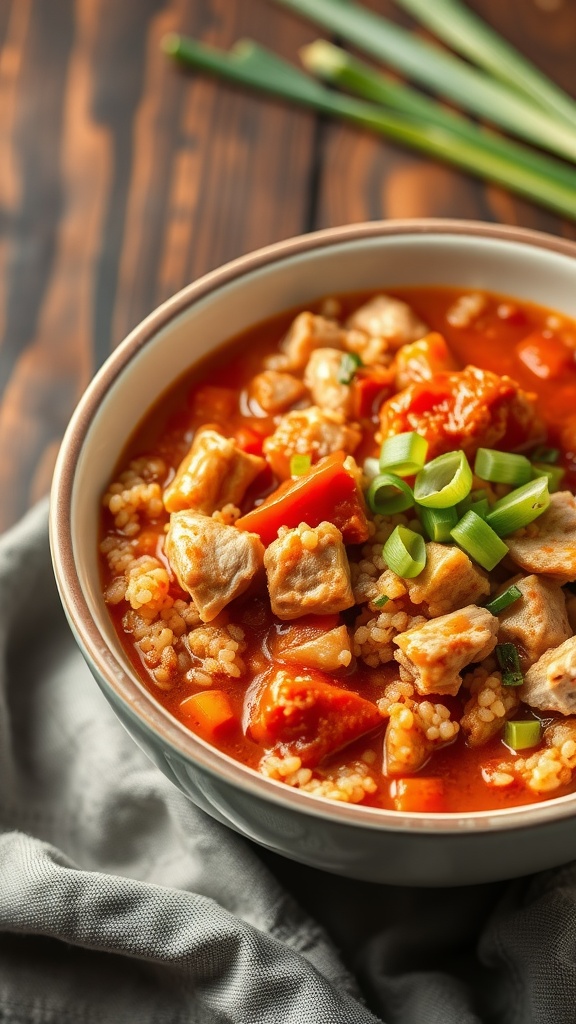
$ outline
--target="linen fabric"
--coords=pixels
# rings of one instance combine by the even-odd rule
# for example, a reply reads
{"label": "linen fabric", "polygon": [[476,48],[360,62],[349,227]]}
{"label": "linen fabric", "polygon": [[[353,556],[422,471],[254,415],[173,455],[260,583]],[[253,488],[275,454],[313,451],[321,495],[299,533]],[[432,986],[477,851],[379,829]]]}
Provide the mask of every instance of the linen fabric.
{"label": "linen fabric", "polygon": [[62,612],[50,565],[45,502],[0,540],[0,1023],[5,1024],[340,1024],[566,1024],[576,1021],[576,866],[513,882],[451,890],[417,890],[350,881],[297,865],[263,851],[195,808],[146,758],[119,723],[86,668]]}

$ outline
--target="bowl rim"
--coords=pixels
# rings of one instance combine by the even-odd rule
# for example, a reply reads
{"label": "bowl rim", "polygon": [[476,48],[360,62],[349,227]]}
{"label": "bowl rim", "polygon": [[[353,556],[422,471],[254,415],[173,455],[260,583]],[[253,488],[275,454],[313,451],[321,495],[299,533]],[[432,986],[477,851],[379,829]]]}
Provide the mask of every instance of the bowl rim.
{"label": "bowl rim", "polygon": [[130,714],[137,717],[147,733],[161,740],[165,748],[232,786],[270,803],[335,824],[386,832],[409,832],[427,836],[501,831],[540,826],[569,817],[576,812],[576,793],[505,809],[434,814],[409,813],[324,800],[268,778],[228,756],[188,730],[162,706],[143,683],[137,683],[105,643],[89,609],[75,565],[72,540],[72,497],[75,472],[88,430],[104,396],[144,346],[153,339],[157,332],[195,303],[248,274],[285,259],[347,242],[392,236],[454,235],[513,242],[561,254],[576,259],[576,242],[530,229],[476,221],[429,218],[366,222],[328,228],[276,242],[228,262],[185,286],[143,319],[113,351],[87,387],[72,416],[61,445],[53,477],[50,506],[50,539],[53,567],[60,596],[78,644],[112,697],[122,702]]}

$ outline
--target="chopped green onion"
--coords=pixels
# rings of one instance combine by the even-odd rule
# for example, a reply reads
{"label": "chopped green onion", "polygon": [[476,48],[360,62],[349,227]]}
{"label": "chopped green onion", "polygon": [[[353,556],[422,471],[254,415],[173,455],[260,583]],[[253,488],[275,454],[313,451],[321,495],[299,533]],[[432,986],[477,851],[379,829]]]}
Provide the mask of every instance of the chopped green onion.
{"label": "chopped green onion", "polygon": [[405,527],[397,526],[384,545],[383,550],[383,556],[389,568],[399,576],[408,579],[414,578],[420,574],[426,565],[426,549],[424,540],[421,535]]}
{"label": "chopped green onion", "polygon": [[348,352],[344,354],[341,359],[338,375],[338,383],[348,385],[352,382],[356,373],[357,369],[363,365],[361,358],[355,353]]}
{"label": "chopped green onion", "polygon": [[532,471],[530,462],[525,456],[486,448],[479,448],[477,452],[474,467],[474,473],[482,479],[494,483],[508,484],[514,486],[519,486],[526,483],[531,479]]}
{"label": "chopped green onion", "polygon": [[496,616],[503,611],[520,598],[522,594],[519,588],[515,584],[511,584],[506,590],[491,601],[485,605],[486,609]]}
{"label": "chopped green onion", "polygon": [[504,686],[520,686],[524,681],[519,659],[518,651],[516,647],[513,643],[504,643],[496,645],[495,652],[502,674],[502,682]]}
{"label": "chopped green onion", "polygon": [[467,459],[463,451],[456,451],[438,457],[427,464],[421,469],[416,478],[414,490],[414,496],[418,504],[431,508],[446,508],[454,506],[469,495],[472,485],[472,472]]}
{"label": "chopped green onion", "polygon": [[495,503],[487,517],[487,522],[500,537],[505,537],[532,522],[548,508],[550,501],[548,486],[548,478],[544,476],[531,481],[523,486],[516,489],[506,496]]}
{"label": "chopped green onion", "polygon": [[560,456],[560,452],[559,449],[542,446],[539,446],[532,452],[531,457],[532,462],[539,463],[553,464],[557,463]]}
{"label": "chopped green onion", "polygon": [[490,505],[486,496],[479,498],[474,497],[475,494],[485,494],[485,492],[479,491],[472,491],[468,497],[458,504],[457,509],[458,519],[463,517],[470,510],[475,511],[481,518],[485,519],[490,509]]}
{"label": "chopped green onion", "polygon": [[414,497],[411,489],[405,481],[391,473],[385,473],[377,476],[371,483],[366,494],[369,507],[373,513],[383,515],[393,515],[404,511],[414,506]]}
{"label": "chopped green onion", "polygon": [[383,595],[371,602],[375,607],[382,608],[387,604],[390,599],[387,595]]}
{"label": "chopped green onion", "polygon": [[502,559],[508,552],[507,546],[487,523],[473,511],[468,511],[451,532],[451,537],[464,551],[487,571],[491,571]]}
{"label": "chopped green onion", "polygon": [[294,454],[290,460],[290,472],[291,476],[300,476],[306,474],[311,468],[311,454]]}
{"label": "chopped green onion", "polygon": [[424,465],[428,448],[428,443],[426,439],[416,432],[404,432],[388,438],[382,443],[379,462],[381,470],[395,473],[398,476],[404,477],[416,474]]}
{"label": "chopped green onion", "polygon": [[538,464],[534,463],[532,466],[532,473],[533,479],[544,476],[548,479],[548,488],[550,493],[557,492],[565,475],[565,470],[561,467],[549,464]]}
{"label": "chopped green onion", "polygon": [[505,725],[503,737],[504,742],[507,746],[516,751],[531,748],[537,746],[541,739],[541,723],[536,720],[522,720],[518,721],[508,721]]}
{"label": "chopped green onion", "polygon": [[453,528],[458,523],[458,515],[455,507],[440,509],[427,508],[424,506],[419,506],[417,512],[421,523],[427,535],[432,541],[439,542],[446,542],[451,540],[450,533]]}
{"label": "chopped green onion", "polygon": [[363,466],[363,470],[364,474],[368,479],[371,482],[380,472],[379,462],[377,458],[370,457],[365,459]]}

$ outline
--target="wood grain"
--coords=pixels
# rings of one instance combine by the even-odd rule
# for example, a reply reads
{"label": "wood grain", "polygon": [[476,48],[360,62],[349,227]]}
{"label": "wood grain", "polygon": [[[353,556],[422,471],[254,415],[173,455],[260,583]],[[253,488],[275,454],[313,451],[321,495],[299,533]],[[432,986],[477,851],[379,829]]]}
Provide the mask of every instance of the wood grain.
{"label": "wood grain", "polygon": [[[97,367],[127,332],[159,302],[202,273],[253,248],[312,228],[380,217],[436,216],[477,218],[523,224],[576,238],[576,228],[503,192],[374,137],[196,75],[178,71],[162,55],[159,44],[163,33],[176,29],[223,48],[248,35],[294,61],[299,47],[319,35],[315,28],[263,0],[13,0],[0,0],[0,495],[0,530],[16,520],[48,487],[58,445],[74,405]],[[576,94],[576,7],[565,0],[470,0],[469,4],[569,91]],[[411,20],[395,8],[392,0],[364,0],[375,9],[409,26]]]}

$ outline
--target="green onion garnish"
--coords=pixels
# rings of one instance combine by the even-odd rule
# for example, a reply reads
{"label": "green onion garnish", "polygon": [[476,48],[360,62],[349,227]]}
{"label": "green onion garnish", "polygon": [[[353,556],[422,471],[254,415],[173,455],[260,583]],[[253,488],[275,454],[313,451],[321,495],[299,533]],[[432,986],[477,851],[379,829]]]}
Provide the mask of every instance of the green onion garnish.
{"label": "green onion garnish", "polygon": [[363,466],[363,471],[368,480],[371,482],[380,472],[379,462],[377,458],[371,457],[365,459]]}
{"label": "green onion garnish", "polygon": [[414,475],[423,467],[428,449],[428,443],[426,439],[416,432],[404,432],[386,439],[382,444],[379,462],[381,471],[392,472],[398,476],[403,477]]}
{"label": "green onion garnish", "polygon": [[542,463],[540,464],[534,463],[532,466],[532,475],[534,479],[544,476],[548,479],[548,489],[551,494],[558,491],[565,475],[565,470],[561,467],[554,465]]}
{"label": "green onion garnish", "polygon": [[480,447],[477,452],[474,467],[474,473],[482,479],[494,483],[508,484],[514,486],[519,486],[528,482],[532,476],[532,468],[530,462],[525,456]]}
{"label": "green onion garnish", "polygon": [[405,481],[389,472],[377,476],[371,483],[366,493],[368,505],[373,513],[383,515],[393,515],[404,511],[414,506],[414,497],[411,489]]}
{"label": "green onion garnish", "polygon": [[384,545],[383,550],[383,556],[389,568],[399,576],[406,579],[414,578],[420,574],[426,565],[426,549],[423,537],[419,534],[405,527],[397,526]]}
{"label": "green onion garnish", "polygon": [[290,472],[291,476],[300,476],[306,474],[311,468],[311,454],[294,454],[290,460]]}
{"label": "green onion garnish", "polygon": [[487,523],[474,512],[469,510],[465,515],[451,531],[451,537],[464,551],[487,571],[491,571],[502,559],[508,552],[507,546]]}
{"label": "green onion garnish", "polygon": [[375,607],[382,608],[387,604],[390,599],[387,595],[383,595],[373,601],[372,603]]}
{"label": "green onion garnish", "polygon": [[431,508],[448,508],[456,505],[470,494],[472,483],[472,472],[467,459],[463,451],[456,451],[438,457],[423,467],[417,475],[414,488],[414,496],[418,504]]}
{"label": "green onion garnish", "polygon": [[541,739],[541,723],[536,720],[521,720],[519,721],[510,721],[506,722],[503,735],[504,742],[507,746],[516,751],[537,746]]}
{"label": "green onion garnish", "polygon": [[347,385],[351,384],[357,371],[363,364],[360,356],[355,353],[344,353],[341,359],[338,375],[338,383]]}
{"label": "green onion garnish", "polygon": [[505,537],[532,522],[548,508],[550,501],[547,476],[541,476],[518,488],[505,497],[496,502],[485,520],[500,537]]}
{"label": "green onion garnish", "polygon": [[490,505],[487,497],[476,499],[473,498],[474,491],[468,497],[458,504],[457,509],[458,519],[463,517],[468,511],[473,511],[483,519],[485,519],[490,510]]}
{"label": "green onion garnish", "polygon": [[429,539],[436,542],[446,542],[451,540],[450,532],[458,522],[458,515],[455,507],[440,509],[427,508],[424,506],[419,506],[417,510],[419,519]]}
{"label": "green onion garnish", "polygon": [[504,686],[520,686],[524,681],[519,659],[518,651],[516,647],[513,643],[504,643],[496,645],[495,652],[502,674],[502,682]]}
{"label": "green onion garnish", "polygon": [[535,448],[531,455],[531,461],[535,463],[540,463],[553,464],[557,463],[560,456],[560,451],[556,448],[541,446],[539,447]]}
{"label": "green onion garnish", "polygon": [[511,584],[504,592],[485,605],[486,609],[496,616],[518,600],[522,595],[521,591],[515,584]]}

